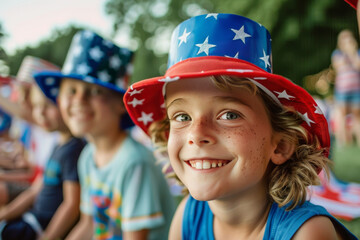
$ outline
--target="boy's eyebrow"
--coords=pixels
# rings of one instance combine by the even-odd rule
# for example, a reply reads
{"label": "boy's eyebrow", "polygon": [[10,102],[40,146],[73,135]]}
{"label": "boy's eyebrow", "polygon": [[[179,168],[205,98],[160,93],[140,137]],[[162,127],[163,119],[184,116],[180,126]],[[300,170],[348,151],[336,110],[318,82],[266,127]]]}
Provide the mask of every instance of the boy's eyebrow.
{"label": "boy's eyebrow", "polygon": [[166,106],[166,108],[167,110],[170,106],[178,104],[184,103],[187,101],[185,99],[181,98],[176,98],[178,99],[174,99],[171,103],[170,101],[170,104]]}
{"label": "boy's eyebrow", "polygon": [[[217,101],[225,103],[234,103],[244,105],[248,107],[250,107],[250,104],[247,103],[238,98],[229,96],[215,96],[214,99],[214,101]],[[182,98],[176,98],[178,99],[174,99],[170,104],[165,107],[168,108],[173,105],[176,104],[174,105],[185,103],[187,102],[186,99]]]}
{"label": "boy's eyebrow", "polygon": [[245,102],[242,100],[238,98],[230,96],[218,96],[214,97],[216,102],[217,101],[218,101],[226,103],[234,103],[244,105],[248,107],[251,107],[249,103]]}

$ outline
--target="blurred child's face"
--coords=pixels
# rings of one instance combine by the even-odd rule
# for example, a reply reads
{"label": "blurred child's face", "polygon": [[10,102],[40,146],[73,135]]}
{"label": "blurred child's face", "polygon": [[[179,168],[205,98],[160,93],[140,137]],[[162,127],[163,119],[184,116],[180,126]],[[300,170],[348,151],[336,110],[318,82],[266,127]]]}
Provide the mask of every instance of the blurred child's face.
{"label": "blurred child's face", "polygon": [[357,44],[356,40],[353,36],[351,32],[347,31],[344,31],[340,33],[338,39],[338,45],[340,50],[347,53],[352,53],[357,52],[358,45]]}
{"label": "blurred child's face", "polygon": [[31,89],[32,114],[33,118],[38,125],[48,131],[56,131],[61,130],[66,128],[61,116],[58,108],[55,104],[45,97],[41,90],[36,86],[33,86]]}
{"label": "blurred child's face", "polygon": [[170,129],[168,143],[168,150],[171,163],[177,175],[197,200],[208,200],[237,197],[246,192],[251,194],[265,191],[266,185],[264,175],[276,146],[269,118],[266,112],[265,107],[260,97],[251,93],[246,89],[221,90],[214,85],[209,78],[201,78],[197,79],[184,79],[169,83],[166,89],[166,99],[167,113],[170,120]]}
{"label": "blurred child's face", "polygon": [[68,79],[63,79],[61,84],[60,91],[58,98],[58,103],[65,122],[70,129],[73,135],[80,137],[94,137],[110,133],[115,131],[119,131],[120,117],[125,111],[121,95],[116,93],[113,91],[103,87],[93,84],[86,83],[80,80]]}

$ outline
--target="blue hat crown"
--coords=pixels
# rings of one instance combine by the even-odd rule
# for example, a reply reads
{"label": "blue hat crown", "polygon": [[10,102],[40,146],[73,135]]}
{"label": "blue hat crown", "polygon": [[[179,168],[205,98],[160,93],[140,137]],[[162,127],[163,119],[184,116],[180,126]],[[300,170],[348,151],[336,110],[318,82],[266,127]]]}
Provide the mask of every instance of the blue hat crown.
{"label": "blue hat crown", "polygon": [[121,48],[110,41],[105,39],[93,32],[88,30],[84,30],[77,33],[74,37],[64,64],[62,71],[63,75],[72,75],[76,78],[80,78],[85,81],[94,82],[99,81],[106,84],[112,84],[123,89],[127,89],[127,83],[124,79],[125,76],[129,74],[128,71],[130,69],[133,52],[125,48]]}
{"label": "blue hat crown", "polygon": [[244,60],[257,66],[272,74],[271,55],[271,38],[267,29],[260,24],[247,18],[238,15],[213,13],[213,14],[200,15],[189,19],[178,25],[173,32],[172,36],[168,62],[168,68],[181,61],[191,58],[211,56],[217,56],[235,58]]}

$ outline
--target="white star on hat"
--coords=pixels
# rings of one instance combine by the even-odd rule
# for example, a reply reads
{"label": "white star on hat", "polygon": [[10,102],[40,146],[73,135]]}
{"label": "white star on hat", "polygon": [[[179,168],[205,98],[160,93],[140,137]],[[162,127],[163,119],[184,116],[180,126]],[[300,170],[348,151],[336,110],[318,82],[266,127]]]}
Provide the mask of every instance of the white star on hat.
{"label": "white star on hat", "polygon": [[95,47],[91,49],[90,49],[89,53],[92,59],[96,60],[94,61],[99,61],[103,56],[104,54],[103,53],[98,46],[96,47]]}
{"label": "white star on hat", "polygon": [[89,73],[91,69],[86,63],[82,63],[78,65],[77,69],[77,73],[81,75],[85,75]]}
{"label": "white star on hat", "polygon": [[303,119],[307,124],[310,128],[311,124],[312,123],[316,123],[308,117],[308,113],[306,112],[305,114],[301,114],[299,111],[299,113]]}
{"label": "white star on hat", "polygon": [[296,97],[287,94],[286,90],[284,90],[281,92],[273,91],[278,94],[278,98],[286,98],[284,99],[290,100],[290,98],[294,98]]}
{"label": "white star on hat", "polygon": [[264,61],[265,65],[265,69],[268,65],[270,67],[269,57],[271,56],[267,55],[266,54],[264,50],[263,49],[263,54],[264,56],[259,58],[263,61]]}
{"label": "white star on hat", "polygon": [[315,107],[315,112],[313,113],[315,113],[323,115],[323,113],[320,107],[316,105],[312,105]]}
{"label": "white star on hat", "polygon": [[54,84],[55,83],[55,79],[53,77],[49,77],[45,79],[45,85],[49,86]]}
{"label": "white star on hat", "polygon": [[204,18],[206,19],[212,17],[213,17],[217,20],[218,13],[209,13],[211,14],[206,14],[208,15]]}
{"label": "white star on hat", "polygon": [[110,65],[113,69],[117,69],[119,66],[120,68],[120,66],[122,62],[120,58],[116,55],[113,56],[109,59]]}
{"label": "white star on hat", "polygon": [[77,44],[73,47],[72,52],[73,56],[78,57],[81,53],[83,51],[83,47],[79,44]]}
{"label": "white star on hat", "polygon": [[135,108],[137,105],[142,105],[145,99],[143,99],[139,100],[135,98],[130,102],[127,103],[130,104]]}
{"label": "white star on hat", "polygon": [[132,96],[136,94],[140,94],[144,89],[138,90],[135,89],[135,90],[129,92],[130,96]]}
{"label": "white star on hat", "polygon": [[226,55],[224,56],[226,57],[233,58],[237,58],[238,59],[239,52],[237,52],[234,57]]}
{"label": "white star on hat", "polygon": [[153,113],[146,114],[145,112],[141,112],[141,117],[136,120],[143,122],[144,125],[146,126],[149,122],[153,122],[154,121],[152,117],[153,115]]}
{"label": "white star on hat", "polygon": [[109,82],[111,80],[111,76],[109,74],[106,70],[104,70],[100,72],[99,71],[98,76],[100,79],[101,80],[105,82]]}
{"label": "white star on hat", "polygon": [[87,30],[84,31],[84,36],[85,38],[89,38],[93,37],[93,33],[91,31]]}
{"label": "white star on hat", "polygon": [[235,35],[233,39],[234,40],[236,40],[241,39],[245,45],[245,41],[246,37],[251,37],[251,35],[250,35],[246,33],[245,33],[244,29],[244,25],[238,30],[234,29],[230,29],[235,33]]}
{"label": "white star on hat", "polygon": [[209,44],[208,41],[209,36],[208,35],[204,42],[200,44],[196,44],[196,46],[200,48],[197,54],[197,55],[203,52],[205,52],[207,56],[208,54],[209,56],[209,49],[216,46],[217,45]]}
{"label": "white star on hat", "polygon": [[186,28],[185,28],[183,33],[182,36],[181,35],[178,39],[180,40],[180,42],[178,46],[179,47],[183,42],[186,43],[187,42],[187,38],[190,34],[192,32],[186,32]]}

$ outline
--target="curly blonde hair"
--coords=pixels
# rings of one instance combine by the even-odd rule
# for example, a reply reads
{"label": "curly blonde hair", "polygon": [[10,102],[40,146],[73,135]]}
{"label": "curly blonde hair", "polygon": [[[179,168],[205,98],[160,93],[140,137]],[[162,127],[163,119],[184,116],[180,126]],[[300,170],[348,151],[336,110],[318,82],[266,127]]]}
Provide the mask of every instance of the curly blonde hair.
{"label": "curly blonde hair", "polygon": [[[255,95],[259,95],[263,101],[273,129],[276,132],[280,133],[284,136],[283,141],[287,141],[295,145],[295,150],[291,157],[284,163],[280,165],[275,165],[271,160],[267,171],[268,175],[268,192],[270,200],[276,202],[280,207],[287,206],[286,210],[291,210],[300,204],[304,203],[307,197],[307,187],[311,185],[320,185],[320,180],[317,173],[323,168],[328,175],[328,165],[330,161],[324,154],[326,150],[321,148],[318,139],[315,137],[311,138],[311,143],[308,137],[307,132],[301,125],[303,121],[302,117],[294,110],[283,106],[279,106],[271,97],[260,89],[249,79],[242,78],[231,76],[211,76],[212,81],[219,89],[228,90],[232,88],[245,88]],[[163,152],[167,151],[167,141],[170,128],[169,120],[166,116],[163,120],[153,123],[149,129],[152,140],[159,151]],[[168,176],[174,177],[181,183],[174,173]]]}

